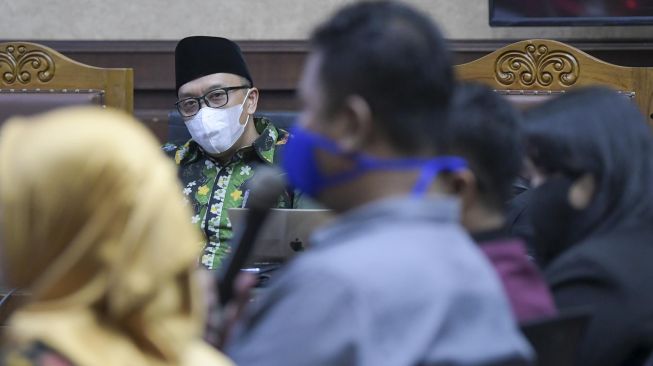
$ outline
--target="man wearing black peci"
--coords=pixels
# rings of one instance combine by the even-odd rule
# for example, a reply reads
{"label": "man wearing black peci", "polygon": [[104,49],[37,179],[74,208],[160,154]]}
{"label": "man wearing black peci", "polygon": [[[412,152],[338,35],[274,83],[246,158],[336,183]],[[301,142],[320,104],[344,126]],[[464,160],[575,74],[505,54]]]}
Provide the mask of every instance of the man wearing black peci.
{"label": "man wearing black peci", "polygon": [[[242,207],[247,195],[246,183],[253,177],[258,165],[271,165],[277,161],[280,149],[287,139],[287,132],[277,128],[266,118],[255,117],[259,95],[238,45],[228,39],[216,37],[195,36],[182,39],[175,48],[176,87],[178,95],[176,106],[193,138],[189,141],[173,142],[164,145],[164,149],[179,165],[179,175],[184,187],[183,191],[194,210],[194,216],[189,219],[201,229],[206,239],[200,262],[207,269],[217,269],[230,250],[229,241],[233,235],[227,209]],[[289,208],[293,207],[294,194],[286,192],[279,198],[278,207]]]}

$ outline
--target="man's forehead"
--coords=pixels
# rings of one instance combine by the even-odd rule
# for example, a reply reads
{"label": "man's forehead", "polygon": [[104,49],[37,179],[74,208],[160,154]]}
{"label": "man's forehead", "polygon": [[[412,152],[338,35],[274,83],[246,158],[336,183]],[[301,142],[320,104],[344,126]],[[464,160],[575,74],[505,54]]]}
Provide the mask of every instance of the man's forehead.
{"label": "man's forehead", "polygon": [[244,78],[238,75],[229,73],[216,73],[214,74],[206,75],[183,84],[179,89],[178,95],[179,97],[196,96],[202,95],[207,91],[212,89],[219,88],[238,86],[242,85]]}

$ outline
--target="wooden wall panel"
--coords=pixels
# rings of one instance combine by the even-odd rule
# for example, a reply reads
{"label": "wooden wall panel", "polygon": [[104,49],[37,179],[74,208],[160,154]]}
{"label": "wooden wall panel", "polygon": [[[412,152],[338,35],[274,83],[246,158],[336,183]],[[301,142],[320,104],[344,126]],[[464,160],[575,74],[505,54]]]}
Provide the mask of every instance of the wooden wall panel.
{"label": "wooden wall panel", "polygon": [[[175,41],[39,41],[35,42],[44,44],[57,50],[70,58],[90,65],[102,67],[130,67],[134,69],[134,114],[153,130],[162,140],[167,132],[167,116],[176,99],[174,87],[174,53]],[[295,87],[299,78],[309,47],[305,41],[239,41],[256,85],[261,91],[261,99],[258,107],[262,110],[295,110],[298,106],[295,97]],[[653,66],[653,42],[620,40],[607,42],[589,41],[565,41],[568,43],[602,60],[624,66]],[[494,41],[455,41],[451,43],[453,61],[457,64],[472,61],[514,41],[512,40]]]}

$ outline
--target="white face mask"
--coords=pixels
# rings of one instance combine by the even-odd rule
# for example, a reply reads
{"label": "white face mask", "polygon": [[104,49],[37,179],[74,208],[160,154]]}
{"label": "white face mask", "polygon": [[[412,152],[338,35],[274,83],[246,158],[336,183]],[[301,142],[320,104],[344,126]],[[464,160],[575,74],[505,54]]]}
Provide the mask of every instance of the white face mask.
{"label": "white face mask", "polygon": [[218,108],[204,107],[186,123],[186,125],[194,141],[198,143],[208,154],[219,154],[224,152],[231,148],[242,135],[249,120],[249,114],[244,125],[240,123],[240,117],[243,111],[244,105],[248,98],[250,90],[248,90],[245,99],[242,104],[226,108]]}

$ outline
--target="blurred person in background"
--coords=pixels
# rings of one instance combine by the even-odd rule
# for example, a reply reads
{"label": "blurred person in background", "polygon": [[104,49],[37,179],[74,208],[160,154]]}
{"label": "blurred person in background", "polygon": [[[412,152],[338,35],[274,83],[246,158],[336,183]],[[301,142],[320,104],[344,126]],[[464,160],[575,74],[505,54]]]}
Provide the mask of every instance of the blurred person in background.
{"label": "blurred person in background", "polygon": [[650,128],[634,102],[612,90],[597,88],[588,88],[569,92],[527,112],[525,127],[525,140],[533,186],[530,204],[530,211],[534,229],[534,244],[538,259],[544,265],[546,278],[550,285],[560,311],[573,308],[583,308],[592,316],[580,350],[578,365],[640,365],[653,348],[653,243],[653,139]]}
{"label": "blurred person in background", "polygon": [[452,175],[455,191],[462,199],[462,223],[490,260],[500,276],[516,317],[521,323],[554,316],[557,312],[550,291],[537,267],[528,257],[524,240],[511,234],[506,221],[505,210],[506,203],[511,197],[515,181],[522,168],[523,152],[521,141],[521,116],[504,97],[481,85],[461,84],[456,89],[450,127],[451,139],[450,146],[451,154],[464,157],[470,168]]}

